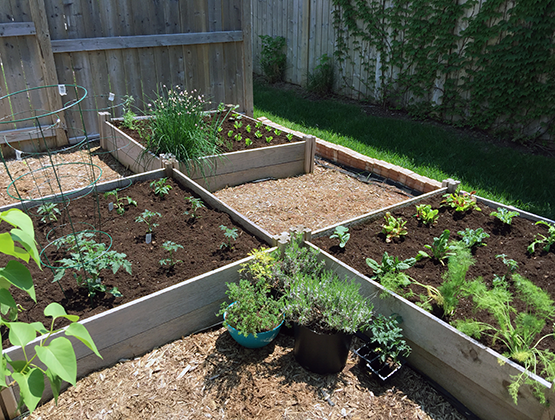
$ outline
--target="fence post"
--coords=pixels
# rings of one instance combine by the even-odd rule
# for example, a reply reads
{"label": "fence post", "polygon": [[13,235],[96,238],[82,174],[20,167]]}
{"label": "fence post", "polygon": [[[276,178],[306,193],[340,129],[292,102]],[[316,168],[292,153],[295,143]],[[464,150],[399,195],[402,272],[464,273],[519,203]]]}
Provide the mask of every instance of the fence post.
{"label": "fence post", "polygon": [[241,26],[243,38],[242,47],[243,88],[243,97],[244,111],[248,116],[253,117],[254,113],[253,94],[253,71],[252,48],[252,24],[251,1],[242,1],[242,19]]}

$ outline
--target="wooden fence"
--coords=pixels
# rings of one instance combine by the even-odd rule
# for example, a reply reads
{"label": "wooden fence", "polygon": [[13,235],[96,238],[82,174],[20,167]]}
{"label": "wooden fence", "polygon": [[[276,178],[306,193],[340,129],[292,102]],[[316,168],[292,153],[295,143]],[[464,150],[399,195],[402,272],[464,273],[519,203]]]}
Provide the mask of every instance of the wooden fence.
{"label": "wooden fence", "polygon": [[[2,64],[0,75],[0,97],[25,89],[50,85],[55,86],[0,99],[0,143],[19,141],[39,136],[28,128],[38,125],[35,119],[15,124],[9,122],[23,116],[30,117],[59,109],[76,101],[81,94],[68,86],[68,95],[60,96],[56,84],[80,85],[88,91],[85,99],[65,111],[42,118],[40,126],[60,121],[52,130],[58,145],[67,143],[67,137],[98,134],[97,115],[98,110],[108,110],[119,116],[125,95],[134,96],[136,106],[142,108],[162,85],[180,85],[188,90],[196,89],[216,104],[220,102],[238,104],[241,110],[252,116],[253,109],[252,91],[251,24],[250,2],[238,0],[117,0],[72,0],[1,0],[0,5],[0,60]],[[2,144],[4,153],[9,150]]]}

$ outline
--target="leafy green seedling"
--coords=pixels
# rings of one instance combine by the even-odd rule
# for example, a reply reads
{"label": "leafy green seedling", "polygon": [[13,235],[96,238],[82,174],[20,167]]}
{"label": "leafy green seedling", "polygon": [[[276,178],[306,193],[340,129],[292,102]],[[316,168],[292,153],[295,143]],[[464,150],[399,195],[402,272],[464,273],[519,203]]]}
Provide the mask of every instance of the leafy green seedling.
{"label": "leafy green seedling", "polygon": [[255,128],[260,129],[263,125],[264,124],[260,121],[256,121],[255,124]]}
{"label": "leafy green seedling", "polygon": [[286,137],[288,141],[292,141],[293,139],[293,135],[292,133],[288,133],[286,136]]}
{"label": "leafy green seedling", "polygon": [[507,225],[511,225],[512,221],[513,218],[516,217],[520,216],[520,213],[516,211],[511,211],[506,208],[498,207],[496,211],[490,213],[490,216],[494,216],[495,217],[503,223]]}
{"label": "leafy green seedling", "polygon": [[245,130],[248,131],[246,132],[250,134],[252,130],[252,129],[251,125],[246,125]]}
{"label": "leafy green seedling", "polygon": [[248,138],[246,138],[245,141],[245,145],[248,146],[252,145],[253,143],[252,139]]}
{"label": "leafy green seedling", "polygon": [[273,140],[273,136],[269,136],[265,137],[266,142],[269,143]]}
{"label": "leafy green seedling", "polygon": [[390,360],[394,363],[397,363],[400,356],[407,357],[410,355],[411,349],[404,339],[401,329],[395,317],[387,317],[378,313],[373,319],[369,327],[371,334],[371,342],[376,345],[376,351],[379,359],[383,364]]}
{"label": "leafy green seedling", "polygon": [[220,133],[223,131],[223,127],[219,126],[217,129],[217,132]]}
{"label": "leafy green seedling", "polygon": [[549,252],[551,247],[555,242],[555,224],[551,224],[544,221],[538,221],[535,225],[545,225],[548,229],[547,236],[540,234],[536,235],[533,242],[529,245],[527,249],[529,253],[535,253],[535,245],[544,245],[542,249],[546,252]]}
{"label": "leafy green seedling", "polygon": [[132,130],[136,129],[136,122],[135,117],[137,116],[131,109],[131,107],[134,102],[133,96],[129,95],[125,95],[123,98],[122,111],[123,109],[123,120],[122,125],[127,128]]}
{"label": "leafy green seedling", "polygon": [[234,136],[234,140],[238,142],[241,142],[242,140],[242,135],[239,133],[238,133]]}
{"label": "leafy green seedling", "polygon": [[256,138],[260,138],[264,136],[263,135],[258,129],[254,134]]}
{"label": "leafy green seedling", "polygon": [[393,273],[398,272],[401,270],[405,270],[413,266],[417,262],[415,258],[409,258],[403,261],[402,261],[397,257],[389,256],[388,252],[384,252],[381,264],[370,258],[366,258],[366,262],[369,267],[373,270],[375,276],[373,278],[379,279],[388,273]]}
{"label": "leafy green seedling", "polygon": [[509,289],[509,285],[506,280],[507,276],[514,274],[518,269],[518,263],[513,259],[507,258],[507,254],[500,254],[495,256],[498,258],[502,258],[503,262],[507,268],[506,272],[501,276],[494,274],[494,279],[493,277],[492,283],[494,287],[501,287],[505,289]]}
{"label": "leafy green seedling", "polygon": [[234,136],[234,132],[233,130],[229,130],[227,134],[228,137],[231,138]]}
{"label": "leafy green seedling", "polygon": [[42,216],[40,220],[43,223],[50,223],[57,220],[57,215],[61,214],[58,208],[56,203],[51,202],[49,203],[45,203],[41,205],[37,208],[37,214]]}
{"label": "leafy green seedling", "polygon": [[[104,193],[104,197],[107,198],[111,196],[115,197],[115,201],[113,204],[117,214],[122,215],[125,213],[125,204],[130,205],[132,205],[137,206],[137,202],[129,196],[119,198],[118,193],[118,189]],[[124,201],[127,201],[127,203],[124,203]]]}
{"label": "leafy green seedling", "polygon": [[282,131],[276,128],[275,130],[274,128],[274,133],[276,136],[280,136],[282,132]]}
{"label": "leafy green seedling", "polygon": [[444,199],[440,205],[453,208],[458,212],[463,212],[471,210],[481,211],[480,207],[477,205],[475,197],[475,191],[468,193],[461,191],[460,188],[457,191],[451,194],[447,194],[443,195]]}
{"label": "leafy green seedling", "polygon": [[185,200],[190,202],[191,206],[191,210],[189,211],[185,211],[184,214],[186,215],[190,215],[193,219],[201,217],[197,215],[197,211],[201,208],[204,208],[205,206],[203,202],[200,198],[194,198],[196,197],[188,196],[190,197],[185,197]]}
{"label": "leafy green seedling", "polygon": [[183,249],[183,246],[172,241],[166,241],[162,244],[162,248],[169,253],[169,257],[161,260],[159,262],[161,266],[167,265],[171,268],[183,260],[176,260],[174,257],[174,253],[179,249]]}
{"label": "leafy green seedling", "polygon": [[140,223],[145,223],[147,226],[147,234],[152,232],[155,227],[160,226],[152,221],[155,216],[159,217],[163,217],[162,216],[159,212],[153,212],[146,209],[145,209],[142,214],[138,216],[135,218],[135,222]]}
{"label": "leafy green seedling", "polygon": [[168,194],[169,194],[169,192],[172,188],[172,186],[167,184],[167,178],[161,178],[161,179],[153,181],[150,183],[150,187],[153,188],[154,193],[159,196],[163,197]]}
{"label": "leafy green seedling", "polygon": [[267,132],[271,132],[273,131],[272,127],[271,127],[267,125],[264,126],[264,127]]}
{"label": "leafy green seedling", "polygon": [[466,227],[465,231],[460,231],[456,232],[461,236],[463,242],[468,248],[472,248],[474,246],[484,246],[486,245],[483,240],[490,237],[490,235],[484,232],[483,228],[479,228],[475,230]]}
{"label": "leafy green seedling", "polygon": [[238,237],[238,230],[235,228],[229,228],[224,225],[220,225],[220,229],[224,232],[225,241],[220,245],[220,249],[226,248],[230,249],[234,249],[233,248],[232,240],[236,240]]}
{"label": "leafy green seedling", "polygon": [[334,231],[334,232],[330,237],[330,239],[337,238],[338,238],[340,242],[339,246],[343,249],[350,238],[350,234],[348,233],[349,229],[347,227],[341,226],[337,226]]}
{"label": "leafy green seedling", "polygon": [[238,120],[236,120],[233,125],[235,129],[240,129],[243,125],[242,121]]}
{"label": "leafy green seedling", "polygon": [[431,227],[436,222],[439,217],[439,209],[432,209],[431,205],[427,204],[416,205],[416,210],[417,212],[415,216],[420,222],[426,225]]}
{"label": "leafy green seedling", "polygon": [[386,235],[386,242],[391,242],[393,238],[399,238],[406,235],[408,233],[404,226],[407,222],[399,218],[395,218],[390,212],[386,212],[385,217],[384,215],[385,222],[382,226],[382,233]]}
{"label": "leafy green seedling", "polygon": [[433,258],[439,261],[443,264],[443,259],[447,258],[451,247],[449,243],[450,231],[446,228],[439,237],[434,237],[433,245],[425,245],[423,246],[431,252],[431,256],[427,253],[425,251],[421,251],[418,253],[417,260],[419,260],[423,257],[429,258]]}

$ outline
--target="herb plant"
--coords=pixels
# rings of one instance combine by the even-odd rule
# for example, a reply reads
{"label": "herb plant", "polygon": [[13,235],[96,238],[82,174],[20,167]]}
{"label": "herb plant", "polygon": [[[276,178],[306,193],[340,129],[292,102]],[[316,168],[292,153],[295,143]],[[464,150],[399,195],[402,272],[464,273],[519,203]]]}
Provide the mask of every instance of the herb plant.
{"label": "herb plant", "polygon": [[431,227],[435,223],[436,223],[439,216],[439,209],[432,209],[431,205],[427,204],[416,205],[416,212],[415,217],[423,224]]}
{"label": "herb plant", "polygon": [[161,266],[167,265],[171,268],[173,267],[178,263],[183,261],[181,260],[176,260],[174,257],[175,252],[179,249],[183,249],[183,246],[172,241],[166,241],[162,244],[162,248],[169,253],[169,257],[161,260],[159,262]]}
{"label": "herb plant", "polygon": [[203,202],[200,198],[196,198],[191,196],[188,197],[184,197],[187,202],[188,200],[191,205],[191,210],[189,211],[185,211],[184,213],[185,215],[189,215],[193,219],[199,218],[200,217],[197,213],[198,210],[202,208],[206,208]]}
{"label": "herb plant", "polygon": [[123,120],[122,125],[129,129],[136,129],[136,125],[135,118],[137,116],[131,109],[134,102],[134,97],[130,95],[125,95],[123,98],[122,110],[123,112]]}
{"label": "herb plant", "polygon": [[159,224],[153,222],[153,218],[157,216],[158,217],[162,217],[162,215],[158,212],[154,212],[150,211],[146,208],[141,215],[140,215],[135,218],[135,222],[140,223],[145,223],[147,226],[147,234],[152,232],[155,227],[159,226]]}
{"label": "herb plant", "polygon": [[232,240],[235,241],[238,237],[238,232],[237,228],[229,228],[224,225],[220,225],[220,229],[224,232],[225,241],[220,245],[220,249],[226,248],[231,250],[233,247]]}
{"label": "herb plant", "polygon": [[386,212],[385,217],[384,215],[385,222],[382,226],[382,233],[386,235],[386,242],[391,242],[395,238],[399,238],[406,235],[408,233],[404,226],[408,223],[400,218],[396,218],[392,216],[390,212]]}
{"label": "herb plant", "polygon": [[334,231],[334,232],[330,237],[330,239],[337,238],[338,238],[340,242],[339,244],[340,248],[345,248],[346,244],[350,238],[350,234],[348,233],[349,229],[347,227],[341,226],[337,226]]}
{"label": "herb plant", "polygon": [[168,184],[167,185],[168,179],[166,178],[160,178],[162,179],[152,181],[149,186],[153,189],[154,193],[160,197],[163,197],[167,195],[172,188],[172,186]]}
{"label": "herb plant", "polygon": [[469,248],[471,248],[475,246],[486,245],[483,241],[491,236],[485,232],[484,232],[483,228],[478,228],[475,230],[467,228],[463,231],[459,231],[457,232],[461,237],[464,244]]}
{"label": "herb plant", "polygon": [[463,212],[471,210],[481,211],[480,207],[477,204],[474,196],[475,192],[467,193],[457,189],[457,191],[453,193],[443,195],[444,199],[440,205],[453,208],[458,212]]}
{"label": "herb plant", "polygon": [[370,341],[377,346],[376,351],[379,359],[382,363],[386,363],[390,357],[393,363],[398,363],[399,356],[408,357],[411,351],[410,347],[403,338],[402,331],[395,317],[387,317],[381,314],[376,314],[369,327],[370,337]]}
{"label": "herb plant", "polygon": [[511,225],[513,217],[517,217],[521,214],[520,213],[516,211],[511,211],[506,208],[498,207],[496,211],[491,212],[490,215],[496,217],[498,220],[507,225]]}
{"label": "herb plant", "polygon": [[529,253],[534,253],[536,245],[543,245],[542,249],[546,252],[549,252],[551,247],[555,242],[555,224],[551,224],[544,221],[538,221],[535,225],[545,225],[548,229],[547,236],[540,234],[536,235],[533,242],[529,245],[527,249]]}
{"label": "herb plant", "polygon": [[116,287],[108,290],[102,282],[100,272],[105,269],[110,268],[114,274],[122,267],[131,275],[131,264],[126,258],[126,254],[107,249],[105,243],[97,243],[94,239],[95,234],[91,232],[82,232],[75,235],[69,235],[56,241],[56,247],[67,247],[70,257],[57,261],[62,265],[55,270],[54,281],[59,281],[65,274],[66,270],[71,269],[78,271],[74,275],[78,285],[88,289],[88,294],[91,299],[98,293],[103,292],[107,292],[116,297],[121,297],[122,295]]}
{"label": "herb plant", "polygon": [[[115,197],[115,201],[113,205],[116,210],[117,214],[122,215],[125,213],[125,204],[137,206],[137,202],[135,200],[128,196],[124,197],[119,197],[118,194],[118,189],[104,193],[104,197],[107,198],[111,196]],[[127,201],[127,203],[124,202]]]}
{"label": "herb plant", "polygon": [[50,203],[45,203],[41,205],[37,208],[37,214],[42,216],[40,220],[43,223],[50,223],[57,220],[57,215],[61,214],[59,209],[57,208],[57,204],[52,202],[48,202]]}

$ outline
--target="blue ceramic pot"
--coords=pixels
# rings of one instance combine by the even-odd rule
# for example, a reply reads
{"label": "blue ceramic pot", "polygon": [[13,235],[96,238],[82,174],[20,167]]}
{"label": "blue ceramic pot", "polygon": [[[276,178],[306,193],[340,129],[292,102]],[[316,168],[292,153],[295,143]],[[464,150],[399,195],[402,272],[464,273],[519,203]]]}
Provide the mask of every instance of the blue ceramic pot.
{"label": "blue ceramic pot", "polygon": [[[240,334],[238,330],[232,327],[228,323],[227,329],[231,335],[238,343],[247,348],[251,349],[264,347],[274,340],[278,334],[284,322],[284,319],[277,327],[270,331],[257,333],[255,338],[254,334],[250,334],[246,336],[242,334]],[[226,319],[227,311],[224,315],[224,320]],[[234,304],[232,303],[230,306]]]}

